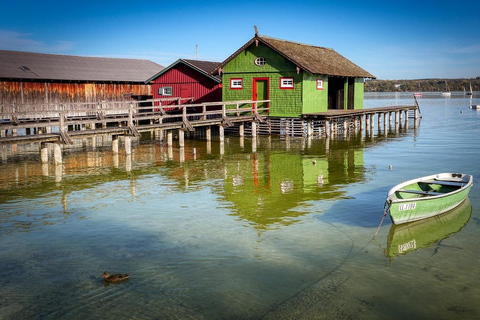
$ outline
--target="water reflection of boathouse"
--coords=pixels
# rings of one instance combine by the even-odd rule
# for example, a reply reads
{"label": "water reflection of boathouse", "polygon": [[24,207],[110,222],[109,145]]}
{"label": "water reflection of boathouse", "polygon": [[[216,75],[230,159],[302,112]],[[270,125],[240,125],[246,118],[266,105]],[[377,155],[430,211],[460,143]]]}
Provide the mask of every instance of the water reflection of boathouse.
{"label": "water reflection of boathouse", "polygon": [[277,224],[288,225],[294,222],[295,218],[311,212],[303,210],[300,206],[308,206],[308,201],[331,200],[338,199],[345,195],[344,185],[364,180],[363,159],[363,150],[359,149],[340,148],[316,155],[302,154],[301,150],[291,150],[291,152],[279,152],[273,151],[253,154],[235,162],[229,161],[227,165],[227,176],[225,180],[224,193],[225,199],[233,203],[234,214],[249,222],[259,229],[267,229],[273,227]]}

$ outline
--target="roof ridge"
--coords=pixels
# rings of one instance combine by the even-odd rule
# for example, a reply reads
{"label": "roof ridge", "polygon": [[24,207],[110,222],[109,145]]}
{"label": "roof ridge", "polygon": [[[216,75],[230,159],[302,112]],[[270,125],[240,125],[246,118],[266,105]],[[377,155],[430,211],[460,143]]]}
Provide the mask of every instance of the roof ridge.
{"label": "roof ridge", "polygon": [[270,39],[278,41],[286,42],[294,44],[306,46],[313,47],[330,50],[334,51],[336,51],[332,48],[321,46],[304,43],[299,42],[295,41],[287,40],[274,37],[268,36],[259,35],[258,37],[262,39]]}
{"label": "roof ridge", "polygon": [[126,60],[145,61],[149,61],[154,63],[156,63],[148,59],[130,58],[105,57],[103,56],[86,56],[78,55],[62,54],[50,53],[36,52],[28,51],[6,50],[0,50],[0,52],[21,53],[34,55],[53,56],[62,57],[83,58],[89,59],[96,58],[100,59],[117,60]]}

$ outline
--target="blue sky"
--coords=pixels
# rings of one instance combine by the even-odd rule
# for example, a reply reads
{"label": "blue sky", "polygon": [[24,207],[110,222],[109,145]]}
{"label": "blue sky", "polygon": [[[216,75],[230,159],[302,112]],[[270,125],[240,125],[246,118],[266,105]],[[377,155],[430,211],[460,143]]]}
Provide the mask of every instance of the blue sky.
{"label": "blue sky", "polygon": [[90,1],[32,1],[0,0],[0,49],[74,55],[148,59],[165,66],[181,58],[194,59],[198,44],[198,60],[223,61],[254,36],[254,24],[258,27],[260,34],[277,38],[332,48],[341,54],[380,79],[461,78],[470,78],[480,76],[480,1],[466,0],[448,1],[391,1],[387,0],[377,1],[241,1],[162,1]]}

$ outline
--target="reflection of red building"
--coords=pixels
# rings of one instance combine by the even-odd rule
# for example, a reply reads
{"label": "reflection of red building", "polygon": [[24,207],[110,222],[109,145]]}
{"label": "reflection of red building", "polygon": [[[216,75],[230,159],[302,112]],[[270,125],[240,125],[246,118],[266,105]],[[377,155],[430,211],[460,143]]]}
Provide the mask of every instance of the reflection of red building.
{"label": "reflection of red building", "polygon": [[219,65],[219,62],[214,62],[194,60],[179,59],[147,80],[147,83],[152,84],[153,99],[180,97],[183,98],[194,98],[190,103],[198,103],[222,101],[221,78],[209,74]]}

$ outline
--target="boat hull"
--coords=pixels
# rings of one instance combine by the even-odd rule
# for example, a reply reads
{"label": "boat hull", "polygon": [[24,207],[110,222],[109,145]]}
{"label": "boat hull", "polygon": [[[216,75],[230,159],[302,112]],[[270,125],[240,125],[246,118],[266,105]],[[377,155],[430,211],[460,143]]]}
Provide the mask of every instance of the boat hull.
{"label": "boat hull", "polygon": [[[453,209],[462,203],[467,197],[473,184],[473,178],[469,175],[462,175],[462,181],[457,188],[450,186],[440,186],[440,182],[429,184],[425,181],[433,181],[436,179],[445,179],[452,179],[452,174],[438,174],[408,181],[398,185],[390,190],[387,199],[387,203],[389,207],[390,218],[394,224],[400,224],[420,220],[438,215]],[[429,189],[434,184],[438,189],[431,191],[425,191],[419,186],[428,185]]]}
{"label": "boat hull", "polygon": [[391,258],[397,256],[406,254],[410,252],[418,250],[422,248],[427,248],[431,245],[440,241],[461,230],[467,224],[471,217],[472,209],[468,198],[457,207],[445,213],[428,219],[400,225],[392,224],[387,240],[387,250],[386,255]]}

